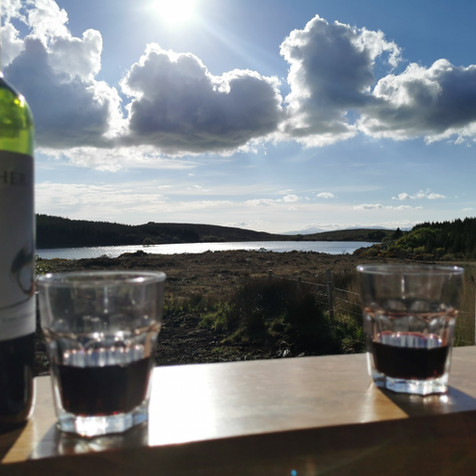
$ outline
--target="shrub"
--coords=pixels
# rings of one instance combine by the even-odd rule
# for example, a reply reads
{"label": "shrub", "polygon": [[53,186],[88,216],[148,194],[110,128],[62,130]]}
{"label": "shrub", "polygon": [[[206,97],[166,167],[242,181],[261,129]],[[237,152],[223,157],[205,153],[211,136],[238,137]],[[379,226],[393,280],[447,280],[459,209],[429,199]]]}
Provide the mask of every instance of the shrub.
{"label": "shrub", "polygon": [[283,323],[283,317],[286,312],[286,302],[290,294],[290,283],[282,280],[273,280],[251,279],[238,290],[231,303],[231,306],[227,321],[230,330],[234,331],[246,336],[253,340],[266,340],[270,335],[271,331],[276,329],[276,324]]}
{"label": "shrub", "polygon": [[296,282],[280,279],[254,279],[247,282],[237,293],[231,303],[227,321],[228,329],[244,340],[268,342],[273,341],[285,341],[290,343],[293,353],[326,354],[339,352],[340,346],[336,339],[334,324],[330,321],[328,313],[316,297],[315,289],[304,286],[297,287]]}
{"label": "shrub", "polygon": [[[361,352],[365,350],[365,341],[362,326],[361,310],[358,302],[348,302],[345,310],[335,313],[335,317],[331,318],[327,306],[327,300],[322,298],[322,285],[318,287],[304,283],[297,285],[296,281],[281,279],[248,279],[248,280],[226,300],[208,301],[207,306],[195,296],[191,296],[187,307],[201,310],[201,325],[227,335],[223,342],[252,343],[277,349],[282,347],[284,342],[291,355],[307,354],[314,355]],[[355,272],[333,274],[333,280],[336,287],[349,290],[355,287]]]}

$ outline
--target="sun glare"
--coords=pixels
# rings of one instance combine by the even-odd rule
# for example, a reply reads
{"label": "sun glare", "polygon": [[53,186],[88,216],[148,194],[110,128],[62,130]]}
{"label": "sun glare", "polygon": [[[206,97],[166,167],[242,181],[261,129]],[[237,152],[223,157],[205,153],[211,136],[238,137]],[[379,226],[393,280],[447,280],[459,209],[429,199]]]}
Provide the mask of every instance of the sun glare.
{"label": "sun glare", "polygon": [[186,23],[193,19],[194,15],[196,0],[155,0],[155,10],[162,20],[167,23],[174,24]]}

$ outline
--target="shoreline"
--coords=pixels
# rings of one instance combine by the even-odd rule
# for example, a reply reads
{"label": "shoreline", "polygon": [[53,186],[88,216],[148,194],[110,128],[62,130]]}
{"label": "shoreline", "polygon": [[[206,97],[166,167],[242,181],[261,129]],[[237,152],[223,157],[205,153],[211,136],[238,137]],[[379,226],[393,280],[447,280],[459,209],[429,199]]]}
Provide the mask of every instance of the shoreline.
{"label": "shoreline", "polygon": [[336,241],[326,240],[312,241],[308,240],[292,241],[255,241],[211,242],[157,244],[143,245],[125,245],[49,248],[36,249],[36,256],[41,259],[91,259],[103,257],[117,258],[125,254],[145,253],[149,255],[168,255],[199,254],[207,252],[240,251],[256,251],[269,253],[304,252],[314,252],[333,255],[352,254],[359,249],[372,247],[375,242],[365,241]]}
{"label": "shoreline", "polygon": [[279,277],[312,281],[329,271],[336,272],[353,272],[358,264],[366,262],[391,262],[396,260],[377,258],[362,258],[348,254],[330,254],[308,251],[273,252],[267,251],[233,250],[229,251],[207,251],[202,253],[162,254],[149,254],[143,251],[124,254],[116,258],[105,257],[68,260],[60,258],[50,259],[37,259],[37,273],[119,269],[153,270],[162,271],[167,275],[166,288],[166,296],[172,292],[181,295],[189,295],[195,291],[225,293],[250,278],[267,276],[270,272]]}

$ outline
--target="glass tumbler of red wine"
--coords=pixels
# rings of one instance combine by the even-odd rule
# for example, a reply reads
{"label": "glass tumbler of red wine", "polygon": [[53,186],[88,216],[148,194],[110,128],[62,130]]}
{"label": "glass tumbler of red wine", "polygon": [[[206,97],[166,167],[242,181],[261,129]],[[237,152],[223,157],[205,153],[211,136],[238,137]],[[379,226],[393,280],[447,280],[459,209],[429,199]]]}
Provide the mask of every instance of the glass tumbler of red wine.
{"label": "glass tumbler of red wine", "polygon": [[147,421],[150,390],[150,376],[153,365],[157,338],[161,325],[165,282],[166,276],[161,272],[129,271],[83,272],[48,274],[38,277],[38,285],[41,322],[48,350],[55,405],[60,430],[85,437],[92,437],[123,432],[134,426]]}
{"label": "glass tumbler of red wine", "polygon": [[447,392],[455,326],[463,282],[463,268],[455,266],[391,264],[370,264],[357,267],[360,284],[360,292],[363,309],[363,317],[367,346],[367,359],[369,373],[376,385],[394,392],[420,395],[439,394]]}

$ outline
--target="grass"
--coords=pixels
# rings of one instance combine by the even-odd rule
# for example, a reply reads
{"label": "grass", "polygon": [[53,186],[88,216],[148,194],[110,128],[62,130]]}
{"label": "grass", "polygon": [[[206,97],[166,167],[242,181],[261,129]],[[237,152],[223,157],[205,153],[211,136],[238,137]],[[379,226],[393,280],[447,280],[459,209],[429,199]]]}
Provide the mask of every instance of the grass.
{"label": "grass", "polygon": [[[183,339],[183,334],[174,334],[175,330],[192,330],[194,337],[201,328],[205,331],[200,345],[193,336],[188,340],[187,349],[195,349],[200,346],[199,358],[215,360],[240,360],[244,354],[269,357],[276,356],[316,355],[361,352],[365,350],[356,269],[335,271],[332,275],[333,295],[333,310],[329,309],[327,274],[324,270],[334,267],[332,263],[325,264],[315,272],[305,274],[302,281],[298,280],[299,270],[306,271],[306,263],[301,263],[298,267],[295,262],[302,255],[279,257],[280,264],[288,258],[291,263],[280,278],[278,273],[258,275],[251,268],[253,261],[245,262],[246,273],[239,268],[241,262],[232,259],[248,259],[248,255],[238,254],[234,255],[226,254],[226,263],[214,264],[215,255],[205,257],[214,280],[202,280],[201,268],[192,268],[193,273],[185,280],[182,271],[169,273],[164,312],[164,323],[169,324],[169,347],[176,350],[177,363],[183,362],[184,349],[176,345],[176,339]],[[462,295],[462,304],[455,331],[455,346],[473,345],[475,336],[475,296],[476,262],[464,262],[465,282]],[[37,259],[37,274],[69,270],[73,265],[62,260],[45,260]],[[254,257],[260,268],[268,269],[269,254],[261,253]],[[191,257],[186,263],[189,269],[193,265]],[[232,280],[231,270],[235,270],[237,278]],[[42,360],[38,365],[40,372],[45,365]],[[38,340],[39,349],[43,348],[43,342]],[[94,266],[105,265],[95,260]],[[116,267],[119,260],[108,260],[113,262]],[[180,263],[185,259],[181,257],[176,260]],[[306,254],[303,261],[309,260]],[[38,352],[40,361],[42,353]],[[137,266],[134,260],[131,265]]]}
{"label": "grass", "polygon": [[[294,356],[303,353],[312,355],[362,352],[366,349],[361,314],[361,307],[358,295],[357,273],[343,272],[333,276],[334,307],[332,313],[328,308],[327,289],[324,282],[311,284],[276,278],[268,279],[250,279],[237,291],[230,295],[226,301],[207,302],[206,310],[202,313],[202,325],[217,331],[228,333],[228,340],[276,345],[286,342]],[[468,265],[465,269],[465,281],[462,294],[460,312],[456,324],[454,346],[473,345],[475,336],[475,301],[474,286],[476,279],[476,266]],[[195,298],[195,302],[202,302]]]}
{"label": "grass", "polygon": [[475,325],[476,321],[475,304],[476,263],[469,263],[467,262],[463,264],[465,272],[464,275],[464,285],[462,290],[462,294],[460,310],[455,330],[455,346],[473,345],[475,342]]}
{"label": "grass", "polygon": [[202,313],[202,325],[226,333],[229,340],[279,347],[287,346],[292,355],[306,354],[313,355],[358,352],[363,351],[364,345],[360,314],[341,312],[331,317],[327,305],[315,291],[315,287],[302,284],[297,286],[296,282],[277,278],[267,279],[256,279],[250,279],[224,302],[218,302],[213,306],[210,302],[208,312]]}

